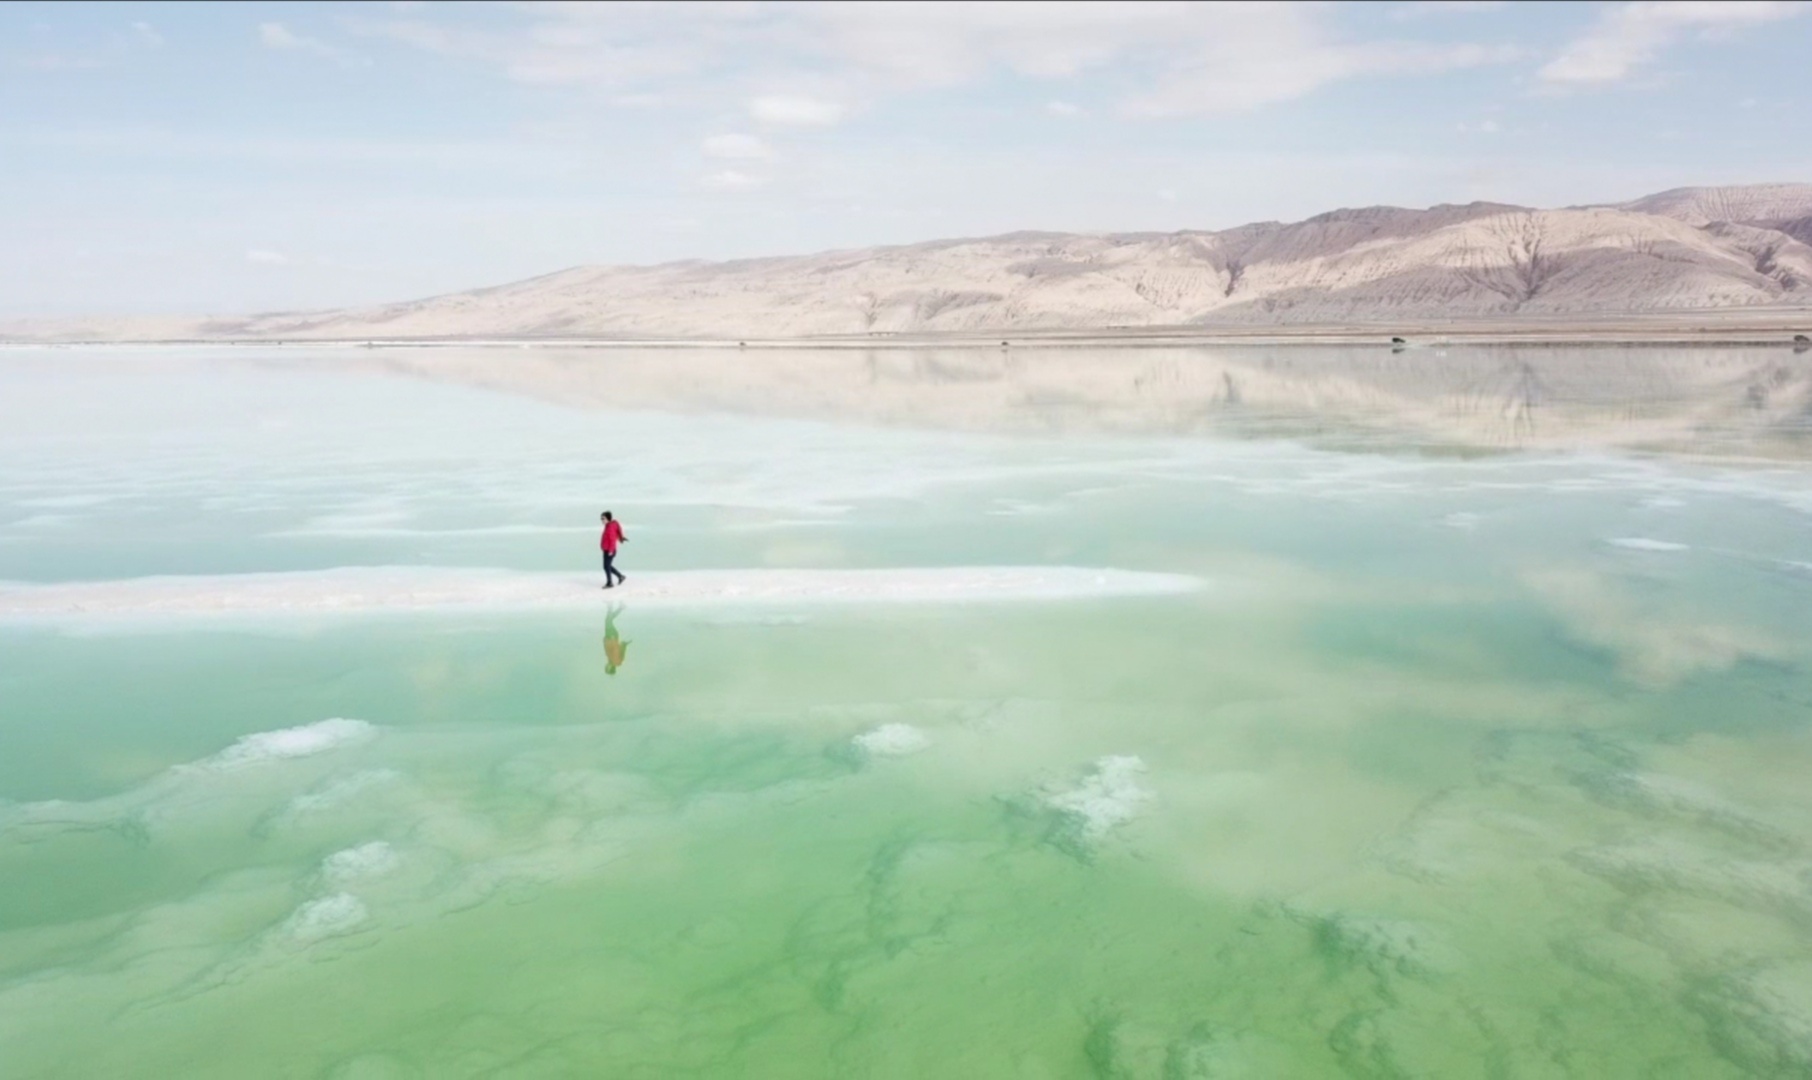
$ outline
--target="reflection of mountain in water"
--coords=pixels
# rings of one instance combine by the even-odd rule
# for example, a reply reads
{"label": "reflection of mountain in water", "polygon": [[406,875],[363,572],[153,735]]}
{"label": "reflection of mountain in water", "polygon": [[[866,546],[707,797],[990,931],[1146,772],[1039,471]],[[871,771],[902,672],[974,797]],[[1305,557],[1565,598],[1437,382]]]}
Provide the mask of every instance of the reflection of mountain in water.
{"label": "reflection of mountain in water", "polygon": [[1600,446],[1672,452],[1812,457],[1812,357],[1785,348],[1461,346],[1390,351],[1366,346],[1253,346],[1153,348],[723,349],[440,349],[364,355],[392,370],[507,390],[574,405],[747,413],[973,431],[1044,433],[1210,434],[1373,440],[1464,448]]}

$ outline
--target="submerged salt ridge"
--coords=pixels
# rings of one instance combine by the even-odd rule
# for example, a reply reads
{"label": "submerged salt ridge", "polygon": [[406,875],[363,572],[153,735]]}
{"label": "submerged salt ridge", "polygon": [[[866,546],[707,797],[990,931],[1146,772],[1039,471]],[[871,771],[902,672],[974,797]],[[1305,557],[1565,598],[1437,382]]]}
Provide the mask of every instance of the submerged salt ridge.
{"label": "submerged salt ridge", "polygon": [[929,746],[929,739],[920,729],[912,725],[898,722],[890,722],[856,736],[852,741],[856,749],[868,756],[888,757],[914,754]]}
{"label": "submerged salt ridge", "polygon": [[344,718],[331,718],[316,723],[246,735],[218,754],[200,763],[195,767],[223,769],[238,768],[274,760],[312,756],[343,747],[366,742],[376,735],[375,728],[366,721]]}
{"label": "submerged salt ridge", "polygon": [[425,567],[353,567],[319,571],[184,577],[153,577],[97,582],[0,584],[0,621],[74,621],[119,617],[280,616],[459,610],[495,611],[595,609],[610,601],[646,608],[843,603],[942,603],[1057,600],[1184,593],[1201,587],[1202,581],[1185,575],[1059,566],[1055,567],[964,567],[861,570],[722,570],[637,573],[634,582],[606,595],[591,576],[484,569]]}
{"label": "submerged salt ridge", "polygon": [[[174,809],[190,812],[193,793],[235,791],[258,787],[270,766],[307,763],[305,759],[331,758],[334,754],[371,744],[379,735],[379,726],[360,719],[334,717],[310,723],[245,734],[219,752],[200,759],[174,765],[128,791],[85,802],[54,799],[18,804],[0,803],[0,839],[5,839],[9,829],[23,826],[87,827],[99,822],[134,822],[140,830]],[[390,770],[375,770],[336,779],[327,792],[298,797],[288,809],[298,816],[325,807],[399,775]]]}
{"label": "submerged salt ridge", "polygon": [[1145,762],[1135,755],[1110,755],[1097,761],[1087,775],[1074,788],[1047,795],[1045,801],[1053,809],[1066,818],[1084,840],[1097,840],[1134,818],[1152,795],[1137,782],[1147,770]]}

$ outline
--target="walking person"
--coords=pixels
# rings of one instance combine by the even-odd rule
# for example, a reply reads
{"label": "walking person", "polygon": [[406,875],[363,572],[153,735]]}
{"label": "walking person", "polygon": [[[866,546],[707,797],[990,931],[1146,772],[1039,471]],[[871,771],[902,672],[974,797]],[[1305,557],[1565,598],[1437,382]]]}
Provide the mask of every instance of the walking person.
{"label": "walking person", "polygon": [[625,576],[615,569],[614,560],[620,544],[627,541],[621,526],[610,511],[604,511],[600,518],[603,529],[600,542],[603,568],[606,580],[603,588],[608,589],[625,580]]}

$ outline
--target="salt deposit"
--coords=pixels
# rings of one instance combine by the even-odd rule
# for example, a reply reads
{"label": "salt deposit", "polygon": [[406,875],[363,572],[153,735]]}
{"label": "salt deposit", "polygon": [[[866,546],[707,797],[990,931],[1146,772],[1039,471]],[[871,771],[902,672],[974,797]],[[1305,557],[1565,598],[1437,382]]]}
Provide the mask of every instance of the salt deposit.
{"label": "salt deposit", "polygon": [[855,737],[853,743],[857,749],[870,756],[902,756],[918,752],[929,745],[929,739],[921,730],[910,725],[898,722],[885,724]]}
{"label": "salt deposit", "polygon": [[1138,778],[1146,772],[1146,765],[1140,757],[1129,755],[1110,755],[1097,761],[1087,776],[1074,788],[1051,795],[1046,800],[1048,805],[1073,821],[1084,839],[1096,839],[1134,818],[1151,794],[1138,784]]}
{"label": "salt deposit", "polygon": [[[1201,580],[1184,575],[1070,567],[964,567],[873,570],[714,570],[637,573],[630,584],[605,595],[594,579],[573,574],[440,567],[351,567],[317,571],[187,577],[157,577],[98,582],[0,585],[0,622],[88,623],[126,618],[269,617],[448,611],[588,610],[602,607],[606,599],[645,609],[765,605],[880,603],[948,604],[987,601],[1049,601],[1183,593],[1201,587]],[[279,752],[289,744],[278,740],[242,752]]]}
{"label": "salt deposit", "polygon": [[1676,552],[1689,550],[1689,545],[1671,541],[1642,537],[1619,537],[1606,541],[1613,546],[1629,550],[1661,553]]}
{"label": "salt deposit", "polygon": [[382,876],[391,872],[399,865],[399,859],[391,845],[383,841],[374,841],[336,852],[325,859],[322,865],[322,875],[330,883],[339,885]]}
{"label": "salt deposit", "polygon": [[367,741],[375,735],[375,728],[365,721],[345,718],[331,718],[310,724],[246,735],[218,754],[197,764],[203,767],[230,769],[276,760],[311,756]]}
{"label": "salt deposit", "polygon": [[350,932],[365,922],[369,916],[367,908],[358,898],[347,893],[337,893],[302,904],[284,924],[283,931],[298,942],[309,943]]}

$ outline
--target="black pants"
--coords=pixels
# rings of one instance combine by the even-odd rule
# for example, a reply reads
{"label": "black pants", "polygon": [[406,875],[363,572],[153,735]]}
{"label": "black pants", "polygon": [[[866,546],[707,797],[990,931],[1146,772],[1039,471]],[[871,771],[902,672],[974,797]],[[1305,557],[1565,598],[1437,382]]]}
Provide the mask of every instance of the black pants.
{"label": "black pants", "polygon": [[603,552],[602,557],[603,568],[606,578],[606,585],[611,585],[613,576],[618,581],[626,580],[624,576],[614,568],[614,562],[615,554],[611,552]]}

